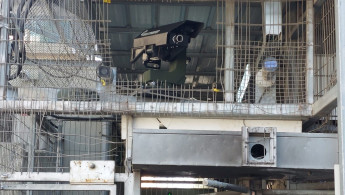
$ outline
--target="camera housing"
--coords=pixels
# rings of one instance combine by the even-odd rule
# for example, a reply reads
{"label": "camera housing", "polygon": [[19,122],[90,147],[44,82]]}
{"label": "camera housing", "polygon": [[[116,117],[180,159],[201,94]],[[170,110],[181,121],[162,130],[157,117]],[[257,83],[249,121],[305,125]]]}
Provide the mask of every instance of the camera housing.
{"label": "camera housing", "polygon": [[[204,23],[186,20],[184,21],[162,26],[161,27],[149,29],[144,31],[133,40],[133,47],[131,51],[131,63],[135,63],[140,58],[142,58],[142,63],[146,68],[153,69],[146,71],[143,75],[143,82],[146,83],[163,83],[162,82],[170,84],[184,84],[185,79],[187,55],[186,54],[186,50],[191,39],[196,37],[200,33]],[[169,62],[169,71],[160,71],[161,65],[161,61]]]}

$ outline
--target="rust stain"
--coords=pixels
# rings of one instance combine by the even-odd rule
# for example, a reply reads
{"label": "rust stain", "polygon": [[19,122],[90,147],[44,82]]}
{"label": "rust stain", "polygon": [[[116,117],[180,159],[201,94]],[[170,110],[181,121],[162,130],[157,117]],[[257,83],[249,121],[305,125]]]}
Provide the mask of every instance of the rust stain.
{"label": "rust stain", "polygon": [[94,178],[90,179],[85,179],[85,181],[83,182],[88,183],[108,183],[108,181],[107,180],[103,180],[99,178]]}

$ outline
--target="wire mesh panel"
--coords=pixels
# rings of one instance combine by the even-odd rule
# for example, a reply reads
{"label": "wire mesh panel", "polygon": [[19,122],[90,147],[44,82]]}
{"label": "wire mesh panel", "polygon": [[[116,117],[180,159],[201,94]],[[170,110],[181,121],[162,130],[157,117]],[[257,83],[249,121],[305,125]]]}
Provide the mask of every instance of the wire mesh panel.
{"label": "wire mesh panel", "polygon": [[[305,103],[305,67],[306,43],[305,36],[306,28],[305,13],[306,5],[305,1],[295,0],[297,1],[220,1],[222,14],[218,27],[221,33],[218,37],[222,44],[218,46],[218,52],[222,54],[223,58],[218,69],[218,80],[222,85],[232,96],[232,101],[247,103],[275,104],[286,103]],[[228,74],[233,81],[230,82],[223,77]]]}
{"label": "wire mesh panel", "polygon": [[69,172],[69,161],[74,160],[116,160],[117,172],[123,172],[123,160],[124,150],[119,127],[116,123],[116,117],[111,117],[107,116],[101,117],[91,117],[65,116],[60,120],[60,116],[44,115],[30,113],[16,114],[2,114],[3,117],[1,121],[4,127],[0,131],[2,141],[0,142],[1,160],[1,172]]}
{"label": "wire mesh panel", "polygon": [[46,1],[40,0],[24,1],[16,0],[11,2],[13,14],[10,15],[10,20],[11,28],[9,32],[9,54],[8,59],[11,75],[9,79],[11,85],[16,87],[20,86],[24,82],[34,87],[47,87],[51,88],[72,87],[86,88],[87,86],[92,87],[92,82],[96,82],[96,67],[102,63],[110,65],[109,57],[107,55],[107,35],[105,30],[107,25],[105,20],[107,9],[101,2],[93,3],[86,1],[66,1],[54,0]]}
{"label": "wire mesh panel", "polygon": [[320,8],[315,11],[315,55],[314,72],[314,84],[315,82],[314,95],[315,99],[319,99],[337,83],[336,64],[336,42],[335,29],[335,14],[334,1],[330,0],[326,0],[321,6]]}
{"label": "wire mesh panel", "polygon": [[[107,193],[107,191],[86,191],[88,190],[82,191],[71,191],[65,190],[67,191],[59,191],[60,194],[69,195],[71,194],[76,195],[101,195],[105,193]],[[47,191],[42,190],[38,191],[36,190],[34,191],[29,191],[33,194],[31,195],[50,195],[58,192],[55,191],[51,191],[45,190]],[[8,193],[10,195],[20,195],[28,193],[26,192],[28,191],[20,190],[15,190],[11,191],[7,190],[9,191],[4,191],[1,193]]]}
{"label": "wire mesh panel", "polygon": [[[315,44],[314,67],[314,101],[318,100],[326,94],[337,84],[336,54],[336,46],[335,23],[335,12],[334,1],[330,0],[326,0],[320,5],[315,9],[315,32],[314,30],[315,38]],[[328,113],[323,114],[318,120],[307,129],[308,132],[312,132],[337,133],[337,108],[329,106],[329,107],[334,109]]]}
{"label": "wire mesh panel", "polygon": [[[186,66],[196,71],[188,73],[184,84],[168,84],[163,81],[160,86],[148,87],[142,81],[142,72],[137,72],[135,64],[125,75],[122,67],[118,66],[120,73],[116,74],[116,67],[111,69],[114,79],[106,82],[98,77],[100,66],[113,66],[112,56],[116,62],[124,57],[110,51],[110,42],[108,38],[108,4],[103,1],[90,1],[34,0],[28,1],[15,0],[10,1],[8,21],[9,25],[6,43],[6,62],[8,66],[8,79],[3,86],[5,90],[3,108],[11,110],[28,109],[38,111],[45,109],[54,112],[79,114],[76,109],[65,105],[62,101],[79,104],[88,104],[82,109],[98,114],[120,113],[165,115],[167,114],[236,116],[261,115],[265,114],[296,117],[310,115],[310,109],[305,105],[306,87],[305,89],[306,27],[305,17],[306,5],[305,0],[273,1],[217,1],[212,9],[214,20],[209,19],[208,26],[214,28],[212,36],[201,35],[191,42],[187,53],[195,51],[211,51],[216,54],[212,56],[194,55]],[[207,75],[199,74],[200,69],[210,71]],[[205,49],[197,49],[203,45],[208,45]],[[163,65],[163,70],[167,69],[167,64]],[[32,103],[40,100],[38,104]],[[207,29],[202,29],[208,33]]]}

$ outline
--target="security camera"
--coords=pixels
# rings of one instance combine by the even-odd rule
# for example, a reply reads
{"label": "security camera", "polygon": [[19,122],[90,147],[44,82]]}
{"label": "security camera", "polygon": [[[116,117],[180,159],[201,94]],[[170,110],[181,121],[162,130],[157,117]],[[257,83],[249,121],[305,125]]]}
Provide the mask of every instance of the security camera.
{"label": "security camera", "polygon": [[[197,36],[203,27],[203,23],[188,20],[180,22],[146,30],[134,39],[133,46],[131,53],[131,63],[135,63],[140,58],[142,59],[142,63],[146,68],[153,69],[146,71],[143,75],[143,82],[146,83],[154,81],[159,83],[178,84],[184,84],[185,79],[187,55],[186,54],[186,50],[191,39]],[[161,65],[161,61],[169,62],[169,71],[160,71]]]}

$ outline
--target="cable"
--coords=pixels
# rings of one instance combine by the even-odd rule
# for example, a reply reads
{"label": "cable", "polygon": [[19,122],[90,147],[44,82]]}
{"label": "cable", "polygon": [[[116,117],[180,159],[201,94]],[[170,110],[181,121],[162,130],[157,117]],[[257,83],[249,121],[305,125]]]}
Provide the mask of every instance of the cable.
{"label": "cable", "polygon": [[[17,19],[21,18],[20,19],[17,23],[14,18],[13,16],[13,22],[17,30],[16,29],[14,37],[14,41],[11,45],[11,54],[13,50],[14,52],[14,63],[17,67],[17,72],[12,75],[10,75],[8,79],[9,81],[14,79],[18,77],[20,74],[22,70],[22,63],[23,65],[26,59],[26,52],[24,42],[24,26],[26,19],[33,4],[36,0],[32,0],[26,1],[27,0],[22,0],[17,10]],[[27,6],[23,13],[23,9],[26,4]]]}

